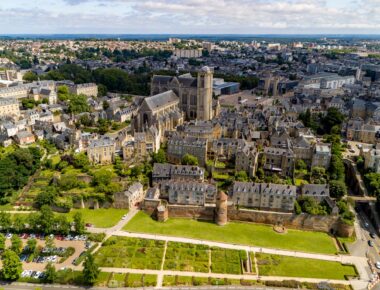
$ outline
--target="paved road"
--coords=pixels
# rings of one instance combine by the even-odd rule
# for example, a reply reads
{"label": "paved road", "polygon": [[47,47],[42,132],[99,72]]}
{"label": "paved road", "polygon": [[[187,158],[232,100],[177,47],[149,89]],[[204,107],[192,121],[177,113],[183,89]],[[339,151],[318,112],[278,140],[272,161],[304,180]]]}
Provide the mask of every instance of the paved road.
{"label": "paved road", "polygon": [[[79,287],[67,285],[49,285],[37,284],[15,283],[12,284],[8,284],[2,285],[0,283],[0,288],[8,289],[13,290],[34,290],[38,287],[42,288],[44,290],[70,289],[76,289],[80,290],[85,289],[90,289],[86,287]],[[162,289],[171,290],[223,290],[244,289],[248,289],[247,287],[239,286],[201,286],[199,287],[165,287]],[[250,286],[249,289],[266,290],[270,289],[275,290],[282,290],[285,288],[280,288],[260,286]],[[91,290],[109,290],[109,288],[103,287],[92,287]],[[152,287],[146,287],[142,288],[132,288],[137,290],[141,290],[156,289]],[[117,290],[124,290],[127,288],[111,288]]]}

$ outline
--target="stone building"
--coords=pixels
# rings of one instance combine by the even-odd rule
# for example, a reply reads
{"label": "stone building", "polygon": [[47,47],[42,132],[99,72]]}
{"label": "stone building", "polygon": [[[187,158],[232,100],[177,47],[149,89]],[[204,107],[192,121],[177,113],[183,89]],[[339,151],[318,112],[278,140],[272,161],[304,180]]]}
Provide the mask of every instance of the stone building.
{"label": "stone building", "polygon": [[307,197],[311,197],[320,202],[326,198],[326,197],[330,197],[329,188],[330,187],[326,184],[304,184],[301,188],[301,195]]}
{"label": "stone building", "polygon": [[152,126],[144,132],[135,132],[133,137],[127,139],[122,146],[123,154],[123,160],[127,160],[139,158],[144,158],[148,157],[154,152],[156,153],[160,148],[160,135],[156,127]]}
{"label": "stone building", "polygon": [[234,204],[244,207],[272,211],[291,212],[294,210],[294,206],[297,196],[297,191],[295,186],[275,184],[242,182],[235,182],[232,189],[231,198]]}
{"label": "stone building", "polygon": [[222,137],[222,129],[219,123],[215,124],[214,124],[210,121],[197,121],[193,122],[190,122],[177,127],[177,132],[183,137],[187,137],[202,138],[206,139],[210,142],[211,142],[216,139],[218,139]]}
{"label": "stone building", "polygon": [[264,147],[264,153],[265,159],[264,170],[269,173],[275,173],[285,177],[285,176],[292,177],[294,170],[294,154],[292,150],[288,149],[283,149],[271,147]]}
{"label": "stone building", "polygon": [[180,98],[179,106],[185,113],[186,119],[191,120],[196,119],[205,121],[213,119],[213,107],[212,99],[213,89],[213,71],[208,67],[203,67],[198,73],[196,78],[188,74],[174,77],[157,75],[153,76],[151,87],[151,95],[157,94],[171,90]]}
{"label": "stone building", "polygon": [[98,88],[96,84],[94,83],[83,83],[85,84],[80,84],[70,85],[69,88],[70,93],[77,95],[82,94],[87,96],[88,97],[97,97],[98,93]]}
{"label": "stone building", "polygon": [[235,169],[238,173],[238,171],[243,171],[247,172],[249,177],[251,177],[255,176],[258,164],[258,158],[259,154],[254,143],[246,143],[246,145],[242,149],[237,151],[235,161]]}
{"label": "stone building", "polygon": [[167,145],[167,158],[170,163],[180,164],[183,157],[187,154],[193,155],[193,156],[197,157],[200,166],[205,166],[207,159],[207,153],[208,143],[206,139],[199,138],[185,137],[181,137],[176,135],[168,140]]}
{"label": "stone building", "polygon": [[204,180],[204,174],[205,172],[203,168],[197,166],[185,165],[175,165],[169,164],[155,163],[153,167],[152,177],[152,181],[153,185],[157,185],[164,181],[171,180],[180,180],[184,181],[185,180],[203,182]]}
{"label": "stone building", "polygon": [[19,104],[17,100],[16,99],[8,98],[2,98],[4,99],[0,99],[0,117],[11,116],[19,116],[20,114]]}
{"label": "stone building", "polygon": [[320,143],[315,145],[312,161],[312,167],[319,167],[328,168],[330,164],[331,158],[331,145],[329,144]]}
{"label": "stone building", "polygon": [[114,194],[114,207],[117,208],[125,208],[130,209],[134,207],[137,203],[141,202],[144,198],[144,192],[143,185],[138,182],[134,182],[126,191],[117,193]]}
{"label": "stone building", "polygon": [[146,128],[153,126],[157,128],[162,136],[165,131],[170,131],[176,128],[176,126],[183,124],[183,118],[182,113],[179,107],[179,99],[175,93],[171,90],[158,94],[154,95],[150,97],[145,98],[138,111],[135,120],[135,128],[137,132],[142,132]]}
{"label": "stone building", "polygon": [[210,184],[197,182],[193,181],[171,181],[167,182],[165,187],[161,189],[166,191],[169,198],[169,204],[188,205],[197,205],[202,206],[206,204],[211,204],[215,203],[216,199],[217,191],[215,186]]}
{"label": "stone building", "polygon": [[107,138],[106,137],[98,140],[93,140],[89,145],[87,149],[87,154],[89,159],[91,163],[98,164],[110,164],[114,161],[115,155],[115,142],[113,139]]}
{"label": "stone building", "polygon": [[34,143],[36,139],[34,135],[31,132],[27,131],[19,131],[14,137],[15,140],[17,144],[22,145],[28,145]]}

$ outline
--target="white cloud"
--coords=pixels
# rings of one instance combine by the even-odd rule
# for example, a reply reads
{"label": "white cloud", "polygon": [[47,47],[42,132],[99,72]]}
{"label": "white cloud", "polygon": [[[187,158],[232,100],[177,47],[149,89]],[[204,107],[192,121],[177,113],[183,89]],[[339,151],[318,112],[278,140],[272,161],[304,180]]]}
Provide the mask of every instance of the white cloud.
{"label": "white cloud", "polygon": [[0,33],[155,33],[357,33],[376,33],[380,27],[380,0],[358,0],[354,1],[328,0],[59,0],[38,0],[40,5],[27,4],[20,7],[16,6],[0,9]]}

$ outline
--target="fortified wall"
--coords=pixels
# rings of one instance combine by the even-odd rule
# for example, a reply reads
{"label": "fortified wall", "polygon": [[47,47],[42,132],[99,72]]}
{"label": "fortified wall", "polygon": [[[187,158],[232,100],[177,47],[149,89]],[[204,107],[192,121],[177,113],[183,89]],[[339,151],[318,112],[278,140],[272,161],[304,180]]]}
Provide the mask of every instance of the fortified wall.
{"label": "fortified wall", "polygon": [[[299,214],[261,211],[245,209],[238,209],[234,206],[231,205],[227,207],[225,221],[244,222],[250,222],[271,225],[281,225],[287,228],[303,230],[317,231],[336,234],[342,237],[350,237],[353,233],[354,229],[353,227],[342,222],[338,216],[331,215],[323,216],[318,216],[306,214]],[[167,218],[183,218],[196,219],[210,221],[214,221],[218,224],[224,225],[223,220],[224,213],[218,210],[217,206],[186,206],[165,204],[164,206]],[[149,203],[144,205],[144,210],[155,218],[157,218],[157,208],[158,204]]]}

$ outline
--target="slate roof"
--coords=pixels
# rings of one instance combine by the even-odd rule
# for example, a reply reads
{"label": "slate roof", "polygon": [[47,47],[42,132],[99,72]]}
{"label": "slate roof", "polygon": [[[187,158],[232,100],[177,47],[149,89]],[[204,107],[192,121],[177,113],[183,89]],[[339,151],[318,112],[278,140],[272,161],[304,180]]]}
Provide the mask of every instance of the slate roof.
{"label": "slate roof", "polygon": [[145,98],[144,100],[148,106],[151,110],[155,110],[160,107],[165,106],[172,103],[177,102],[179,102],[179,99],[175,93],[171,90],[163,93],[162,93],[149,97]]}

